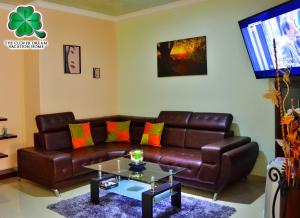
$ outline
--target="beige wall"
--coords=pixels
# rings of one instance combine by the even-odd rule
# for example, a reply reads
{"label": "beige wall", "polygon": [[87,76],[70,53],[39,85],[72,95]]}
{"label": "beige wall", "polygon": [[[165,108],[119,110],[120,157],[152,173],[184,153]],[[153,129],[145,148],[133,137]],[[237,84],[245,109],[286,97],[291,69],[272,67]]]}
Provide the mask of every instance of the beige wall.
{"label": "beige wall", "polygon": [[[16,153],[18,148],[23,147],[28,147],[33,145],[33,133],[37,130],[34,118],[37,114],[69,111],[73,111],[77,118],[101,116],[115,114],[116,112],[116,25],[114,22],[46,9],[38,9],[42,12],[44,20],[44,28],[48,33],[47,40],[49,45],[44,51],[15,51],[7,49],[3,44],[3,40],[8,39],[15,40],[14,34],[6,30],[7,17],[9,10],[0,9],[0,53],[1,57],[0,84],[0,98],[1,100],[0,115],[10,119],[4,123],[0,122],[0,135],[3,126],[8,127],[9,131],[18,134],[18,139],[0,140],[0,152],[8,154],[8,158],[0,159],[0,170],[11,168],[16,166]],[[72,75],[64,74],[63,61],[63,44],[72,44],[81,46],[81,57],[82,71],[80,75]],[[93,67],[101,67],[101,79],[92,79],[92,73]]]}
{"label": "beige wall", "polygon": [[24,52],[24,79],[25,107],[25,127],[26,140],[25,142],[27,146],[33,146],[33,133],[37,131],[36,123],[34,119],[36,115],[40,114],[40,99],[39,66],[39,52],[35,50],[28,50]]}
{"label": "beige wall", "polygon": [[[237,21],[283,2],[282,0],[268,0],[264,1],[258,0],[210,0],[204,2],[120,21],[117,28],[118,42],[118,113],[148,116],[157,116],[160,110],[187,110],[205,112],[223,112],[232,113],[234,117],[234,129],[237,134],[248,136],[259,143],[260,151],[257,163],[252,174],[265,175],[267,161],[274,157],[274,106],[268,101],[263,99],[262,95],[268,90],[268,80],[257,80],[254,75]],[[208,76],[194,76],[159,78],[157,76],[156,43],[178,39],[190,38],[197,36],[207,36],[207,54]]]}
{"label": "beige wall", "polygon": [[12,139],[0,140],[0,152],[10,155],[9,157],[0,159],[0,170],[10,168],[16,166],[16,154],[17,148],[24,146],[25,138],[25,125],[24,118],[25,120],[24,105],[24,75],[23,71],[24,67],[24,51],[9,51],[3,44],[3,40],[9,39],[13,36],[6,28],[6,24],[8,12],[5,10],[0,9],[0,67],[0,105],[0,116],[8,118],[8,121],[0,122],[0,134],[2,134],[2,128],[7,127],[9,133],[13,133],[18,135],[18,138]]}
{"label": "beige wall", "polygon": [[[51,10],[40,9],[44,17],[45,28],[48,33],[48,38],[49,44],[48,48],[40,52],[39,60],[40,82],[40,97],[41,113],[48,113],[66,111],[73,111],[76,117],[89,117],[116,114],[116,26],[114,22],[92,18]],[[81,75],[74,75],[64,74],[63,61],[63,44],[81,45]],[[101,67],[101,79],[92,79],[92,73],[93,67]]]}

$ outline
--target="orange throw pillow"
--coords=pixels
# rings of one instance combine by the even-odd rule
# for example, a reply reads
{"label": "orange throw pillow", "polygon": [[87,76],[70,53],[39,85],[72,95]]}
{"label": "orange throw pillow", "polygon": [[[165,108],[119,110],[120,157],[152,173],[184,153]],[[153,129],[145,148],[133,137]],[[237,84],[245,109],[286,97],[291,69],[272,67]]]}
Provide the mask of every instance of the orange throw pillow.
{"label": "orange throw pillow", "polygon": [[88,121],[87,123],[75,124],[69,124],[70,131],[72,139],[73,148],[75,149],[94,145],[94,143],[91,135],[90,124]]}
{"label": "orange throw pillow", "polygon": [[106,142],[130,142],[130,132],[129,134],[130,121],[114,122],[110,121],[106,121],[107,127],[107,137]]}
{"label": "orange throw pillow", "polygon": [[164,123],[155,123],[155,124],[148,122],[146,122],[145,125],[144,132],[141,140],[141,144],[144,145],[150,145],[159,147],[162,145],[160,144],[162,132],[164,127]]}

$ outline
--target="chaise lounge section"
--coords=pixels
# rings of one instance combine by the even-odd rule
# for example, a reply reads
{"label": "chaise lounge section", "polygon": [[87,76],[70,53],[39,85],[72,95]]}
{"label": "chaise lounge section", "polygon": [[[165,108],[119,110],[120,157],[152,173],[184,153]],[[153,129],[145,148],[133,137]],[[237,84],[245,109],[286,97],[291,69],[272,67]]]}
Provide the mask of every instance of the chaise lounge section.
{"label": "chaise lounge section", "polygon": [[[184,167],[187,169],[175,176],[183,185],[215,193],[214,198],[228,185],[248,175],[254,166],[258,153],[258,145],[248,137],[236,136],[230,129],[233,118],[231,114],[219,113],[205,113],[182,111],[162,111],[157,118],[126,116],[111,116],[96,118],[76,120],[72,112],[40,115],[35,118],[39,132],[34,134],[34,147],[18,149],[18,174],[20,178],[25,178],[45,186],[53,190],[58,194],[60,188],[86,180],[96,175],[93,171],[87,169],[82,166],[127,155],[131,149],[139,148],[143,150],[145,160],[152,162]],[[68,124],[90,122],[92,136],[95,146],[73,149]],[[131,142],[106,142],[106,120],[113,121],[122,121],[131,120],[130,129]],[[140,145],[145,122],[165,122],[161,140],[161,147],[156,147]]]}

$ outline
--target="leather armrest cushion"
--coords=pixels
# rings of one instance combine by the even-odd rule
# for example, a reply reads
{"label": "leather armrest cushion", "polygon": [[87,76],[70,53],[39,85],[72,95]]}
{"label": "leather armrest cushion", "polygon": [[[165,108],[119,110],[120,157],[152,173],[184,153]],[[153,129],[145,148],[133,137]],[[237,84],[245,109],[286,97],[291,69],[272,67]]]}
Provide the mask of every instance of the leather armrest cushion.
{"label": "leather armrest cushion", "polygon": [[70,154],[57,151],[48,151],[35,148],[31,147],[29,148],[23,148],[18,150],[18,169],[20,176],[24,175],[26,177],[34,177],[45,180],[52,181],[57,181],[72,177],[72,159]]}
{"label": "leather armrest cushion", "polygon": [[249,137],[235,136],[227,138],[201,147],[202,153],[202,161],[206,163],[218,163],[220,162],[222,153],[238,147],[245,144],[249,143],[251,140]]}

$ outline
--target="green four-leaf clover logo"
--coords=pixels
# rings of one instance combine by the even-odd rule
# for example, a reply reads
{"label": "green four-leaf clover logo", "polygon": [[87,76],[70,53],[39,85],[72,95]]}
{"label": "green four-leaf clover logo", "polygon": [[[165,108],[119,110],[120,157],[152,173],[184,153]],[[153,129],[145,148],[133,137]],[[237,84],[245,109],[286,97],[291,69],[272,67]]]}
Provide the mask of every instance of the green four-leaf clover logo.
{"label": "green four-leaf clover logo", "polygon": [[20,37],[29,36],[35,34],[37,37],[42,39],[46,37],[46,32],[40,29],[42,28],[41,16],[39,12],[35,12],[33,6],[19,6],[16,11],[14,11],[9,14],[9,18],[8,27],[10,30],[15,31],[16,36]]}

